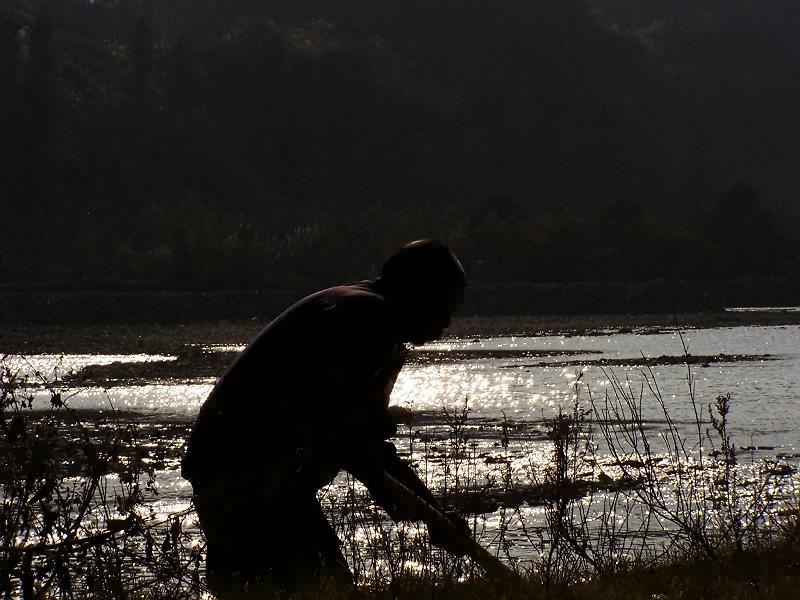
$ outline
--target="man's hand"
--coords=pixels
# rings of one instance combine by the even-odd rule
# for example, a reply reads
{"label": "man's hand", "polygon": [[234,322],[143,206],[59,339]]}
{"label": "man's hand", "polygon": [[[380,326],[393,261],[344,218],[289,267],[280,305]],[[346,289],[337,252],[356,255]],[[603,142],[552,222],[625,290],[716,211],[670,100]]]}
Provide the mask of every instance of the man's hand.
{"label": "man's hand", "polygon": [[466,520],[454,511],[448,511],[443,515],[447,518],[445,522],[427,522],[431,543],[436,546],[442,548],[459,557],[467,554],[469,549],[472,544],[471,529]]}
{"label": "man's hand", "polygon": [[424,520],[424,516],[419,509],[419,501],[416,497],[410,496],[409,497],[401,496],[392,499],[385,507],[391,518],[396,522],[404,521],[409,522]]}

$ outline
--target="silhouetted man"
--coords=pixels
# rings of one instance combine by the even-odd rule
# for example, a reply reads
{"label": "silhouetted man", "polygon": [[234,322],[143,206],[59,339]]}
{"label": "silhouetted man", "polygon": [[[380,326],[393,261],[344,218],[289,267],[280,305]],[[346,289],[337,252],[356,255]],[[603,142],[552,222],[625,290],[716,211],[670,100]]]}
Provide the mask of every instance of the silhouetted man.
{"label": "silhouetted man", "polygon": [[[317,503],[316,492],[344,469],[360,480],[395,521],[420,519],[412,504],[400,502],[384,487],[383,474],[387,472],[435,507],[436,501],[410,466],[399,458],[393,445],[385,440],[397,431],[387,411],[389,395],[406,356],[405,343],[420,344],[438,338],[449,324],[450,317],[462,297],[466,283],[462,265],[446,246],[436,241],[418,241],[405,246],[387,260],[378,279],[323,290],[302,299],[272,321],[239,356],[219,380],[199,412],[182,466],[182,475],[193,483],[195,507],[208,543],[207,572],[210,584],[218,590],[243,589],[263,579],[289,587],[330,577],[352,582],[338,539]],[[432,542],[460,554],[464,553],[436,522],[427,522]]]}

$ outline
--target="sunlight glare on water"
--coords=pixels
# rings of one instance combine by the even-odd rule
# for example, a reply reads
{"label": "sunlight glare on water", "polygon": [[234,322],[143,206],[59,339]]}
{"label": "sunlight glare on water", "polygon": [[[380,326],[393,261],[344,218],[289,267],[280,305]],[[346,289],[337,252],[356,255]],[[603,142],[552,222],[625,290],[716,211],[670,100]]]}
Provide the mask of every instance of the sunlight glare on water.
{"label": "sunlight glare on water", "polygon": [[89,365],[108,365],[114,363],[123,363],[127,364],[172,361],[176,360],[176,356],[152,354],[122,354],[118,355],[92,354],[33,354],[24,356],[16,355],[9,355],[5,357],[4,362],[21,377],[34,378],[37,372],[51,381],[77,371]]}
{"label": "sunlight glare on water", "polygon": [[503,407],[508,410],[513,410],[515,405],[510,389],[514,379],[511,375],[489,373],[482,365],[460,364],[444,365],[408,366],[400,374],[392,395],[392,403],[418,411],[452,410],[460,408],[468,398],[471,410],[478,410]]}
{"label": "sunlight glare on water", "polygon": [[[654,378],[672,416],[679,422],[692,422],[694,414],[690,399],[687,367],[683,364],[656,365],[650,369],[633,363],[643,357],[683,357],[683,343],[693,356],[740,355],[765,355],[757,360],[712,362],[707,365],[693,365],[691,371],[695,399],[703,412],[721,394],[731,393],[731,432],[743,443],[753,443],[792,449],[799,446],[800,416],[797,400],[800,395],[800,326],[778,326],[774,327],[745,327],[690,330],[682,334],[673,330],[644,334],[636,333],[613,335],[517,337],[502,337],[479,339],[456,339],[424,347],[431,350],[452,351],[474,351],[470,359],[443,364],[422,366],[408,365],[401,374],[392,402],[420,410],[432,410],[461,405],[467,395],[473,415],[500,417],[502,412],[521,418],[538,419],[570,406],[574,398],[573,383],[580,372],[584,399],[588,392],[601,399],[606,392],[611,392],[608,375],[613,374],[629,387],[632,394],[643,397],[645,416],[654,419],[664,418],[646,384],[647,378]],[[570,356],[541,356],[521,358],[482,358],[480,352],[505,349],[539,351],[556,349],[578,352]],[[591,363],[600,359],[632,360],[629,365],[606,367]],[[565,366],[565,361],[590,363]]]}
{"label": "sunlight glare on water", "polygon": [[[401,372],[392,395],[392,404],[426,415],[418,424],[400,427],[394,441],[400,453],[415,463],[421,475],[434,491],[453,485],[455,466],[442,467],[454,445],[451,415],[459,415],[467,402],[469,413],[461,439],[467,456],[458,477],[471,477],[480,484],[505,467],[519,486],[540,481],[554,454],[545,419],[551,418],[560,410],[569,411],[576,398],[576,382],[580,379],[577,399],[586,407],[589,393],[601,404],[606,394],[614,395],[613,379],[621,383],[635,399],[640,397],[647,430],[657,436],[665,427],[665,418],[647,385],[654,378],[672,420],[692,439],[695,408],[707,418],[709,405],[720,394],[731,394],[730,432],[737,447],[758,446],[762,457],[795,456],[800,447],[800,380],[800,326],[784,327],[744,327],[686,331],[682,336],[676,331],[576,336],[506,337],[452,340],[423,346],[422,351],[441,352],[431,360],[410,360]],[[149,443],[172,447],[172,455],[161,463],[157,476],[159,495],[151,504],[155,519],[188,509],[192,486],[180,477],[180,453],[189,425],[213,386],[215,379],[147,380],[135,384],[104,389],[93,387],[67,389],[65,395],[71,408],[105,410],[111,407],[146,418],[138,420],[169,436]],[[482,496],[482,511],[477,526],[481,543],[491,548],[501,527],[506,527],[513,554],[531,552],[531,545],[523,537],[523,520],[529,533],[543,527],[543,508],[523,501],[516,513],[505,513]],[[175,360],[173,356],[135,355],[34,355],[25,361],[14,357],[13,368],[62,375],[87,365]],[[695,357],[742,354],[758,355],[754,361],[713,360],[690,367],[696,404],[692,406],[686,365],[663,360],[649,369],[635,362],[643,357],[683,357],[683,343]],[[622,472],[618,458],[600,454],[586,477],[620,478]],[[348,496],[348,482],[343,472],[322,492],[340,511]],[[243,349],[238,345],[199,346],[203,352],[235,352]],[[599,490],[593,501],[599,506],[611,496]],[[606,368],[597,359],[623,360],[622,364]],[[363,545],[371,534],[364,528],[355,537]],[[776,495],[794,493],[789,481],[784,489],[770,490]],[[741,472],[755,481],[757,477],[754,467]],[[619,523],[622,512],[607,515]],[[673,476],[664,471],[665,482]]]}
{"label": "sunlight glare on water", "polygon": [[238,344],[209,344],[207,345],[190,345],[190,347],[198,347],[204,352],[210,353],[221,352],[240,352],[244,350],[246,346]]}
{"label": "sunlight glare on water", "polygon": [[214,385],[214,379],[210,379],[205,383],[152,384],[138,386],[121,386],[105,390],[98,388],[85,388],[72,392],[65,397],[72,409],[106,410],[112,406],[119,411],[131,411],[145,415],[155,415],[168,418],[193,419]]}
{"label": "sunlight glare on water", "polygon": [[[633,363],[609,368],[596,364],[598,359],[619,360],[683,356],[683,343],[694,356],[746,354],[770,356],[749,361],[710,362],[707,366],[693,365],[692,374],[696,399],[703,408],[720,394],[732,394],[731,430],[741,443],[797,448],[800,417],[797,401],[800,391],[800,327],[796,326],[723,328],[687,331],[682,335],[673,330],[613,335],[510,337],[452,339],[422,347],[423,351],[441,351],[435,363],[410,360],[400,374],[392,396],[392,404],[424,412],[459,411],[467,400],[471,417],[541,420],[572,404],[575,390],[572,385],[580,373],[584,397],[589,390],[595,398],[610,391],[609,374],[630,382],[634,394],[642,393],[645,377],[653,375],[674,418],[681,422],[691,421],[694,415],[688,398],[687,367],[681,364],[655,365],[651,372]],[[213,384],[213,378],[192,381],[144,381],[139,385],[109,388],[90,387],[70,390],[72,407],[108,409],[110,401],[118,409],[192,420]],[[90,364],[94,365],[175,360],[175,356],[145,355],[49,355],[7,358],[12,368],[30,372],[40,370],[45,376],[62,375]],[[206,352],[238,351],[243,347],[236,345],[203,346]],[[645,402],[644,409],[648,418],[658,418],[658,409],[653,402]],[[452,351],[460,351],[460,358],[447,358]]]}

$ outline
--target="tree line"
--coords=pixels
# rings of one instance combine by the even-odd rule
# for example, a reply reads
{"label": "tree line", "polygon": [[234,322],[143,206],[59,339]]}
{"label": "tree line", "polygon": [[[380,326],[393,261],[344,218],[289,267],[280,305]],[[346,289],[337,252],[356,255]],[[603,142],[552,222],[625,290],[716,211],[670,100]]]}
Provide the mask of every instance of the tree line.
{"label": "tree line", "polygon": [[800,84],[793,76],[799,45],[790,26],[800,9],[703,0],[694,8],[629,0],[507,0],[502,7],[487,0],[420,2],[224,0],[9,0],[0,10],[0,205],[4,219],[0,283],[90,286],[205,287],[287,286],[364,275],[401,241],[424,236],[444,238],[460,251],[474,276],[489,281],[637,280],[669,277],[703,279],[797,274],[799,247],[792,232],[798,218],[794,166],[800,128]]}

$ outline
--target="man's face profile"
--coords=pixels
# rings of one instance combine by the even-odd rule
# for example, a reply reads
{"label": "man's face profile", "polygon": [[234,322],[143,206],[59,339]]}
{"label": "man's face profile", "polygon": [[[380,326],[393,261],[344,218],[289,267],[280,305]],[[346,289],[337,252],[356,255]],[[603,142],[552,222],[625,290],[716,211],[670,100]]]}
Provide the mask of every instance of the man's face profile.
{"label": "man's face profile", "polygon": [[408,341],[417,346],[440,338],[450,323],[451,317],[457,306],[459,298],[454,292],[447,290],[429,290],[423,293],[416,294],[405,301],[405,319],[406,329],[405,333]]}

